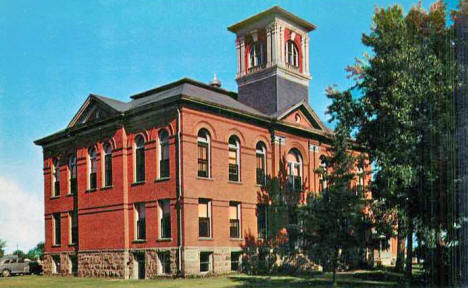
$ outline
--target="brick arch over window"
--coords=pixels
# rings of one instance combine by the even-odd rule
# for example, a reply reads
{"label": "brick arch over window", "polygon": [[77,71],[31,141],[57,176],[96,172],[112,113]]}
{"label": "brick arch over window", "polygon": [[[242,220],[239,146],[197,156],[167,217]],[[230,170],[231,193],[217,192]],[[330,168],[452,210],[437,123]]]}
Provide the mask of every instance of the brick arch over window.
{"label": "brick arch over window", "polygon": [[104,145],[109,144],[111,147],[112,151],[116,149],[117,146],[116,141],[113,136],[112,138],[108,138],[103,140],[102,143],[103,151],[104,149]]}
{"label": "brick arch over window", "polygon": [[225,140],[227,144],[232,136],[238,137],[237,138],[239,141],[241,146],[247,145],[246,144],[245,138],[243,134],[243,133],[239,131],[239,130],[235,128],[231,128],[226,135],[226,136]]}
{"label": "brick arch over window", "polygon": [[271,152],[271,141],[266,137],[262,135],[258,135],[250,145],[250,147],[251,147],[255,148],[258,143],[259,142],[263,142],[266,147],[267,153],[270,152]]}
{"label": "brick arch over window", "polygon": [[307,149],[305,149],[303,145],[297,142],[292,142],[288,149],[285,151],[289,151],[288,152],[294,149],[298,150],[302,157],[303,165],[307,165],[309,162],[308,156]]}
{"label": "brick arch over window", "polygon": [[145,144],[149,142],[151,138],[150,135],[150,133],[148,131],[144,130],[130,135],[127,140],[127,146],[132,147],[135,145],[135,140],[138,136],[142,136]]}
{"label": "brick arch over window", "polygon": [[195,127],[193,131],[192,130],[193,135],[197,136],[200,130],[203,129],[207,130],[208,131],[210,135],[211,141],[216,140],[218,140],[215,129],[214,128],[211,124],[206,121],[202,121],[204,120],[200,121],[193,127]]}

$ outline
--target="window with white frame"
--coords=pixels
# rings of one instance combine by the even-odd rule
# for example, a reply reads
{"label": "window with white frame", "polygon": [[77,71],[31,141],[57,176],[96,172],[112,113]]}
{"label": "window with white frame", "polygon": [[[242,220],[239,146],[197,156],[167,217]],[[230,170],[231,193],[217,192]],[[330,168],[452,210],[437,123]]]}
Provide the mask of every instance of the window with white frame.
{"label": "window with white frame", "polygon": [[92,190],[97,188],[97,157],[96,150],[94,147],[90,147],[88,151],[88,173],[89,171],[88,180],[88,190]]}
{"label": "window with white frame", "polygon": [[204,238],[210,238],[211,236],[211,200],[205,199],[199,199],[198,209],[199,213],[199,237]]}
{"label": "window with white frame", "polygon": [[264,46],[263,42],[259,41],[250,44],[249,57],[249,68],[260,66],[264,64]]}
{"label": "window with white frame", "polygon": [[170,204],[170,200],[166,199],[168,200],[158,200],[159,206],[160,233],[159,237],[162,239],[166,239],[171,238],[171,221]]}
{"label": "window with white frame", "polygon": [[241,232],[240,234],[241,228],[241,223],[240,219],[241,211],[241,207],[240,203],[236,202],[230,202],[229,207],[229,211],[230,231],[230,238],[241,238]]}
{"label": "window with white frame", "polygon": [[212,271],[213,262],[212,257],[213,259],[213,252],[200,252],[200,272],[202,273],[206,273]]}
{"label": "window with white frame", "polygon": [[110,143],[108,142],[103,145],[104,159],[103,166],[104,164],[103,175],[103,185],[104,187],[108,187],[112,186],[113,179],[112,178],[112,147]]}
{"label": "window with white frame", "polygon": [[158,252],[159,267],[158,272],[159,275],[166,275],[171,274],[171,268],[170,253],[165,251],[163,252]]}
{"label": "window with white frame", "polygon": [[68,164],[69,174],[69,194],[73,194],[73,195],[77,193],[77,164],[76,155],[71,155],[69,158]]}
{"label": "window with white frame", "polygon": [[240,144],[239,139],[235,136],[231,136],[229,139],[229,161],[228,166],[229,172],[229,181],[233,181],[237,182],[240,181]]}
{"label": "window with white frame", "polygon": [[297,46],[294,41],[290,40],[289,39],[286,43],[286,59],[288,64],[292,66],[297,67],[299,66],[299,52]]}
{"label": "window with white frame", "polygon": [[60,163],[58,158],[55,158],[53,161],[53,168],[52,172],[53,186],[52,191],[53,189],[52,196],[56,197],[60,195]]}
{"label": "window with white frame", "polygon": [[170,176],[169,163],[169,136],[168,132],[164,129],[159,132],[159,178],[167,178]]}
{"label": "window with white frame", "polygon": [[135,138],[135,156],[134,160],[135,166],[135,182],[141,182],[145,181],[145,141],[142,135],[137,135]]}
{"label": "window with white frame", "polygon": [[146,214],[145,203],[138,203],[134,205],[135,211],[135,240],[145,240],[146,238]]}
{"label": "window with white frame", "polygon": [[209,133],[205,129],[201,129],[198,133],[198,176],[200,177],[204,177],[208,178],[211,176],[210,173],[210,137]]}
{"label": "window with white frame", "polygon": [[291,191],[301,192],[302,190],[302,157],[298,150],[296,149],[292,149],[288,154],[287,156],[288,182],[289,189],[291,189]]}
{"label": "window with white frame", "polygon": [[266,179],[266,151],[265,144],[262,142],[258,142],[256,146],[256,183],[259,185],[265,185]]}

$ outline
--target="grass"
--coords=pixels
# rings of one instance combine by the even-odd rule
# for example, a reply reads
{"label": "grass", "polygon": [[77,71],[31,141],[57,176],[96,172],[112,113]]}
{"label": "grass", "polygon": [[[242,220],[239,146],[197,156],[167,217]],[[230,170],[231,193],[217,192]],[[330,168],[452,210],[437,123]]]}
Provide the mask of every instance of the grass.
{"label": "grass", "polygon": [[[0,278],[0,287],[26,287],[30,288],[55,287],[110,287],[141,288],[145,287],[166,288],[198,288],[196,287],[211,288],[244,287],[267,287],[271,288],[280,287],[289,287],[293,288],[312,287],[319,288],[330,287],[331,276],[328,272],[320,275],[312,277],[270,276],[250,276],[242,274],[235,274],[227,276],[222,276],[206,278],[178,279],[133,280],[120,280],[85,278],[63,277],[27,276],[19,276],[7,278]],[[377,271],[373,277],[361,279],[355,275],[358,273],[346,272],[338,273],[338,281],[339,287],[394,287],[397,285],[396,281],[382,280],[386,278],[385,273]],[[372,271],[367,271],[365,275],[375,273]]]}

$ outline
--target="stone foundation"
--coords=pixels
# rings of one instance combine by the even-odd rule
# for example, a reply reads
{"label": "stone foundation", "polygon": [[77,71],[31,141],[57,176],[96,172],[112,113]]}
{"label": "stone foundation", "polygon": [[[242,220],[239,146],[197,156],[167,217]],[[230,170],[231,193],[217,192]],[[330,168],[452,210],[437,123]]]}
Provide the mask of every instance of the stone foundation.
{"label": "stone foundation", "polygon": [[[44,255],[44,259],[42,264],[43,270],[44,275],[51,276],[55,275],[68,276],[73,276],[72,269],[72,265],[70,257],[76,254],[73,252],[63,252],[61,253],[49,253]],[[58,265],[54,264],[54,258],[58,260]],[[57,266],[56,273],[54,273],[54,266]]]}
{"label": "stone foundation", "polygon": [[[145,279],[153,279],[159,277],[170,277],[178,275],[178,248],[152,248],[149,249],[113,250],[101,251],[83,251],[78,253],[77,258],[78,265],[77,276],[82,277],[134,279],[138,274],[134,265],[137,255],[144,257],[145,273]],[[231,272],[231,252],[240,252],[241,248],[221,247],[190,247],[183,250],[183,276],[211,274],[226,274]],[[72,252],[65,252],[63,253],[49,253],[44,255],[43,268],[44,274],[49,276],[54,275],[73,276],[72,261],[71,256],[77,255]],[[211,252],[211,270],[207,273],[200,273],[200,252]],[[169,253],[170,274],[162,274],[162,265],[158,256],[161,253]],[[57,273],[53,273],[54,267],[54,256],[60,263]]]}
{"label": "stone foundation", "polygon": [[231,273],[231,252],[239,252],[243,251],[239,248],[223,247],[192,247],[190,248],[185,248],[183,252],[183,257],[184,261],[183,266],[183,272],[184,276],[199,275],[205,274],[200,272],[200,253],[204,252],[208,252],[212,253],[211,260],[211,271],[206,274],[224,274]]}
{"label": "stone foundation", "polygon": [[127,251],[119,250],[113,251],[107,251],[85,252],[79,252],[78,257],[78,276],[82,277],[117,278],[128,278],[128,262],[129,256]]}

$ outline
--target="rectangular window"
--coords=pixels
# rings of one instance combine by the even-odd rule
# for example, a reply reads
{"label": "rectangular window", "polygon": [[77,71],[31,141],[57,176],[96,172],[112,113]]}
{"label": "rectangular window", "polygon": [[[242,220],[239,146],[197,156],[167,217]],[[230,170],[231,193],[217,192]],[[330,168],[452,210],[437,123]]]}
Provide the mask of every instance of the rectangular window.
{"label": "rectangular window", "polygon": [[161,150],[160,169],[160,178],[166,178],[170,176],[169,171],[169,143],[167,142],[165,142],[161,144]]}
{"label": "rectangular window", "polygon": [[229,207],[230,227],[230,238],[240,238],[240,204],[235,202],[231,202]]}
{"label": "rectangular window", "polygon": [[302,181],[301,174],[300,163],[288,163],[288,187],[290,191],[301,192],[302,190]]}
{"label": "rectangular window", "polygon": [[267,220],[266,206],[263,204],[257,204],[257,224],[258,234],[258,238],[266,239],[266,228]]}
{"label": "rectangular window", "polygon": [[159,207],[160,227],[160,238],[164,239],[171,238],[171,221],[170,204],[170,200],[160,200],[159,203]]}
{"label": "rectangular window", "polygon": [[201,177],[208,177],[208,143],[200,142],[198,142],[198,176]]}
{"label": "rectangular window", "polygon": [[198,206],[199,214],[199,237],[204,237],[208,238],[211,237],[211,201],[206,199],[200,199],[199,202]]}
{"label": "rectangular window", "polygon": [[239,181],[239,173],[238,161],[237,149],[229,147],[229,180],[232,181]]}
{"label": "rectangular window", "polygon": [[78,275],[78,257],[75,255],[70,255],[69,258],[69,274],[76,276]]}
{"label": "rectangular window", "polygon": [[58,246],[61,245],[61,218],[60,213],[56,213],[54,214],[53,215],[53,222],[54,236],[53,234],[54,239],[53,244]]}
{"label": "rectangular window", "polygon": [[104,185],[107,187],[112,186],[112,154],[106,154],[105,157],[105,181]]}
{"label": "rectangular window", "polygon": [[141,182],[145,181],[145,151],[143,146],[142,148],[140,148],[136,149],[136,182]]}
{"label": "rectangular window", "polygon": [[231,252],[231,271],[239,271],[240,264],[240,260],[241,252]]}
{"label": "rectangular window", "polygon": [[160,263],[160,267],[159,274],[162,275],[166,275],[171,274],[171,268],[170,253],[168,252],[162,252],[158,253],[158,258]]}
{"label": "rectangular window", "polygon": [[263,154],[257,153],[256,156],[256,183],[259,185],[264,185],[265,183],[265,155]]}
{"label": "rectangular window", "polygon": [[69,212],[70,226],[70,239],[69,243],[72,244],[76,244],[78,239],[78,220],[77,215],[76,213],[72,211],[73,212]]}
{"label": "rectangular window", "polygon": [[201,273],[205,273],[211,271],[212,269],[212,252],[200,252],[200,271]]}
{"label": "rectangular window", "polygon": [[55,159],[53,165],[53,192],[52,194],[55,198],[56,197],[60,195],[60,171],[59,160],[57,159]]}
{"label": "rectangular window", "polygon": [[145,212],[145,203],[137,203],[139,204],[135,204],[135,215],[136,235],[136,240],[145,240],[146,238],[146,226],[145,217],[146,219]]}

